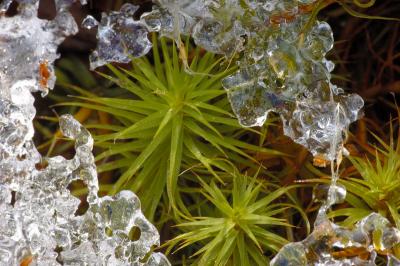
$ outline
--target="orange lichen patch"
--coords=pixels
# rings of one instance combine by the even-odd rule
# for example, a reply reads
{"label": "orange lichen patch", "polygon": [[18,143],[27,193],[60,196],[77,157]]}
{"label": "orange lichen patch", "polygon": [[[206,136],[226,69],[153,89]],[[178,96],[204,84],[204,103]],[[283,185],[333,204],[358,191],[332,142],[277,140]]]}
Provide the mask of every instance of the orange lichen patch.
{"label": "orange lichen patch", "polygon": [[308,13],[312,12],[314,5],[315,4],[301,5],[301,3],[298,7],[299,13],[305,14],[303,13]]}
{"label": "orange lichen patch", "polygon": [[315,2],[311,4],[305,5],[299,5],[297,10],[295,11],[288,11],[277,14],[271,15],[269,19],[269,22],[273,25],[278,25],[284,22],[290,22],[294,21],[297,15],[305,14],[313,12],[314,9],[319,5],[327,6],[335,2],[334,0],[320,0],[319,3]]}
{"label": "orange lichen patch", "polygon": [[281,16],[279,15],[272,15],[271,17],[270,15],[269,22],[273,25],[279,25],[281,22]]}
{"label": "orange lichen patch", "polygon": [[310,4],[300,4],[298,7],[298,13],[300,14],[304,14],[313,12],[314,8],[315,8],[320,5],[321,6],[325,7],[336,2],[336,0],[318,0],[320,1],[316,1]]}
{"label": "orange lichen patch", "polygon": [[290,22],[294,21],[297,15],[301,14],[308,13],[312,12],[314,5],[310,4],[312,5],[299,5],[298,9],[296,12],[290,11],[283,12],[278,14],[274,14],[270,16],[269,21],[272,25],[278,25],[283,22]]}
{"label": "orange lichen patch", "polygon": [[370,254],[370,252],[363,247],[349,247],[351,248],[346,248],[342,250],[333,252],[330,254],[336,259],[341,259],[354,257],[358,257],[361,259],[366,260],[369,258]]}
{"label": "orange lichen patch", "polygon": [[30,264],[33,260],[33,256],[29,256],[25,258],[21,261],[20,266],[29,266]]}
{"label": "orange lichen patch", "polygon": [[324,155],[318,154],[315,156],[314,156],[313,160],[313,164],[314,166],[323,168],[330,164],[329,160],[326,159]]}
{"label": "orange lichen patch", "polygon": [[295,20],[296,16],[297,15],[291,12],[283,12],[283,13],[272,15],[270,16],[269,21],[272,25],[278,25],[283,22],[291,22]]}
{"label": "orange lichen patch", "polygon": [[[331,255],[336,259],[342,259],[347,258],[358,257],[363,260],[368,260],[371,254],[370,250],[369,252],[365,247],[350,247],[341,250],[332,252]],[[375,248],[374,251],[376,251],[378,255],[387,256],[394,253],[393,252],[393,251],[389,249],[380,250]]]}
{"label": "orange lichen patch", "polygon": [[296,16],[297,15],[290,12],[287,12],[282,14],[282,18],[285,19],[286,22],[290,22],[294,21],[294,20]]}
{"label": "orange lichen patch", "polygon": [[45,60],[41,62],[39,66],[39,80],[40,86],[44,89],[48,88],[48,81],[50,77],[50,72],[48,68],[48,62],[49,61]]}

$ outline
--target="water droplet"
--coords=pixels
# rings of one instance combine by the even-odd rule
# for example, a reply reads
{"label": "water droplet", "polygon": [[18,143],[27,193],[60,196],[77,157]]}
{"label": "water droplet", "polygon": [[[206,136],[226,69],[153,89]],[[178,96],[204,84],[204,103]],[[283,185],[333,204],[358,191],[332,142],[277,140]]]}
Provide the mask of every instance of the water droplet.
{"label": "water droplet", "polygon": [[91,29],[97,26],[98,26],[99,23],[98,22],[93,16],[89,15],[82,21],[82,27],[83,27],[90,30]]}

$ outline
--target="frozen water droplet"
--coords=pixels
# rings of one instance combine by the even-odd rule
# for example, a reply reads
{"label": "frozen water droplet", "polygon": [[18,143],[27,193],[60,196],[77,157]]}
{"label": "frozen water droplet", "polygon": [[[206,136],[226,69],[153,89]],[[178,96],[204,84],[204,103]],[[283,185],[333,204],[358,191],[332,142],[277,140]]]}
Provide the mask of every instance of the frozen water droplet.
{"label": "frozen water droplet", "polygon": [[13,1],[14,0],[3,0],[0,4],[0,13],[5,12],[7,11]]}
{"label": "frozen water droplet", "polygon": [[89,15],[82,21],[82,27],[83,27],[90,30],[91,29],[97,26],[98,26],[99,23],[98,22],[93,16]]}
{"label": "frozen water droplet", "polygon": [[328,204],[332,205],[342,203],[345,201],[346,195],[346,188],[343,186],[339,184],[334,184],[329,187],[330,199],[328,196],[328,198],[331,202]]}
{"label": "frozen water droplet", "polygon": [[324,203],[323,207],[329,208],[329,207],[334,205],[335,204],[343,203],[345,199],[346,195],[346,188],[343,186],[339,184],[320,184],[315,187],[313,191],[313,200]]}

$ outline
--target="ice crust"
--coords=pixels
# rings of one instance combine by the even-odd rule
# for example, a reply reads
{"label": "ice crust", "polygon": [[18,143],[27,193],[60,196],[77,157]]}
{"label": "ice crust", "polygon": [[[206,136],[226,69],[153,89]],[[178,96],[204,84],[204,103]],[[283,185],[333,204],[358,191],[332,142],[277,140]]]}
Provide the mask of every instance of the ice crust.
{"label": "ice crust", "polygon": [[[64,136],[75,140],[75,155],[71,160],[60,156],[45,158],[41,157],[32,141],[34,131],[32,121],[35,115],[34,98],[31,93],[41,91],[44,96],[54,86],[55,78],[52,64],[58,56],[56,52],[58,46],[66,36],[77,33],[78,27],[67,9],[75,1],[67,0],[56,1],[57,17],[51,21],[36,18],[38,5],[37,1],[20,1],[20,9],[18,15],[11,17],[0,15],[0,93],[0,211],[1,215],[0,230],[0,265],[170,265],[166,257],[160,253],[152,253],[152,248],[159,245],[159,235],[156,229],[142,214],[139,200],[135,194],[129,191],[122,191],[113,196],[99,197],[97,173],[92,152],[93,140],[89,132],[70,115],[60,116],[60,127]],[[87,201],[89,206],[87,211],[81,216],[75,214],[81,201],[70,193],[67,185],[76,180],[82,180],[88,189]],[[137,239],[130,236],[132,230],[137,230],[139,235]],[[6,10],[8,1],[2,3],[2,11]]]}

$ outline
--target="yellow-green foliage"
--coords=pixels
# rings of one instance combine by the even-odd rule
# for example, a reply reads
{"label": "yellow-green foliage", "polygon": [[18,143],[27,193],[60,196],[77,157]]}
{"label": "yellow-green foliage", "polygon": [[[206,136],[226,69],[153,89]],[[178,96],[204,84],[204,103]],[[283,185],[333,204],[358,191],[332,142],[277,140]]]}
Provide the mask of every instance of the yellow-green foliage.
{"label": "yellow-green foliage", "polygon": [[374,136],[382,148],[376,148],[376,153],[374,159],[351,157],[350,159],[360,177],[343,177],[338,181],[346,187],[348,194],[345,200],[352,206],[347,208],[341,209],[334,211],[330,214],[332,217],[339,216],[347,216],[343,224],[350,225],[358,221],[372,212],[377,212],[395,222],[396,226],[400,229],[400,216],[399,216],[400,202],[400,138],[395,142],[393,138],[392,129],[391,134],[390,143],[388,144],[375,135]]}
{"label": "yellow-green foliage", "polygon": [[277,252],[288,241],[277,233],[277,227],[291,227],[283,217],[283,213],[291,207],[296,207],[290,204],[276,202],[287,193],[290,187],[278,187],[269,185],[265,187],[254,178],[238,174],[233,176],[233,185],[227,189],[223,189],[213,182],[209,185],[202,181],[202,189],[200,193],[207,199],[207,205],[201,206],[199,213],[207,213],[208,215],[192,218],[188,221],[178,225],[185,232],[169,242],[170,248],[179,244],[179,249],[189,246],[198,244],[199,248],[192,256],[196,258],[195,265],[239,265],[243,266],[258,265],[269,265],[268,258],[264,255],[265,251]]}

